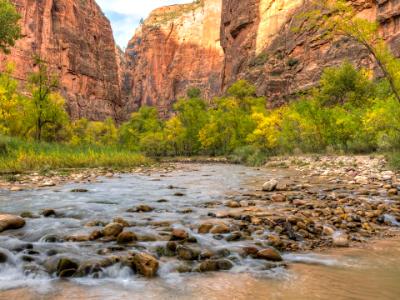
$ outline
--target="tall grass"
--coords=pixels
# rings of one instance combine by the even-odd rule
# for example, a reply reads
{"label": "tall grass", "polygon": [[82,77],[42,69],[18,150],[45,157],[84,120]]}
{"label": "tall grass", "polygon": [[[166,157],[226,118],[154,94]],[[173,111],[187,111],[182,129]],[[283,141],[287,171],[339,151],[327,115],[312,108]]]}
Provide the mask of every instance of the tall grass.
{"label": "tall grass", "polygon": [[150,164],[152,161],[141,154],[127,150],[115,147],[81,146],[71,146],[63,144],[31,142],[15,138],[5,137],[0,137],[0,173],[16,173],[30,171],[38,171],[68,168],[87,168],[106,167],[118,169],[128,168],[143,165]]}

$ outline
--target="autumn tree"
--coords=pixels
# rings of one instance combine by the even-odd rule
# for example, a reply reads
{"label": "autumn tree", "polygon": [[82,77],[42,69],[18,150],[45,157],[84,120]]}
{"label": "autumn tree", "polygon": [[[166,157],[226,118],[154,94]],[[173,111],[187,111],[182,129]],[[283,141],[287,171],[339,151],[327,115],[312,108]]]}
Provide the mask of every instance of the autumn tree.
{"label": "autumn tree", "polygon": [[4,53],[9,53],[9,47],[14,46],[15,42],[21,35],[20,27],[18,23],[20,16],[17,12],[15,6],[8,0],[0,0],[0,51]]}
{"label": "autumn tree", "polygon": [[64,108],[65,102],[63,98],[57,93],[58,83],[58,78],[50,73],[44,61],[39,58],[35,58],[37,69],[37,71],[32,73],[29,77],[29,87],[31,95],[31,100],[28,105],[28,115],[34,134],[36,140],[41,141],[43,137],[43,133],[46,128],[50,136],[46,139],[54,140],[57,139],[57,132],[63,129],[63,124],[67,123],[68,119],[68,116]]}
{"label": "autumn tree", "polygon": [[309,2],[313,5],[313,9],[301,16],[308,21],[302,23],[302,28],[296,30],[312,30],[316,28],[322,29],[327,38],[334,38],[334,36],[345,36],[363,46],[371,55],[374,59],[385,77],[388,81],[392,91],[396,98],[400,103],[400,61],[396,59],[381,35],[379,31],[379,24],[375,22],[357,16],[357,12],[351,4],[353,1],[343,0],[313,0]]}

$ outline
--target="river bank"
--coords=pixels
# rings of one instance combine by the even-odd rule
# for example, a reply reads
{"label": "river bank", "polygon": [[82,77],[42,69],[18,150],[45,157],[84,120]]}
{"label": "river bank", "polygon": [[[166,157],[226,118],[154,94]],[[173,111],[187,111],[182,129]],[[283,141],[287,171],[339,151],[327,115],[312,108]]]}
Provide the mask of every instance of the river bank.
{"label": "river bank", "polygon": [[[290,270],[295,262],[294,253],[309,255],[331,247],[357,247],[377,238],[388,238],[396,235],[399,222],[398,174],[388,170],[383,157],[355,156],[334,157],[307,156],[292,158],[274,158],[263,168],[251,168],[238,165],[181,163],[156,166],[152,168],[136,168],[133,173],[123,174],[104,171],[72,181],[67,180],[41,187],[35,182],[21,190],[9,187],[0,192],[1,213],[24,216],[25,226],[16,230],[6,230],[0,234],[0,242],[6,263],[0,266],[1,291],[43,283],[50,284],[59,277],[89,280],[93,285],[109,280],[120,282],[143,281],[139,275],[157,276],[166,281],[177,276],[196,276],[204,272],[215,271],[266,276],[271,273]],[[37,182],[42,182],[55,177],[44,177]]]}

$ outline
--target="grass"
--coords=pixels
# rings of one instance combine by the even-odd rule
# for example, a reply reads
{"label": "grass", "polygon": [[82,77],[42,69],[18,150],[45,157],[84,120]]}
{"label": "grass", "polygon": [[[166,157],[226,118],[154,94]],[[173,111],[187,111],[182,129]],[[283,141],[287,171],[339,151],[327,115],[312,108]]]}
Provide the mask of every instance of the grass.
{"label": "grass", "polygon": [[392,169],[397,171],[400,170],[400,152],[393,152],[391,153],[386,155],[387,160],[389,165]]}
{"label": "grass", "polygon": [[71,146],[63,144],[30,142],[15,138],[5,137],[0,137],[0,174],[6,174],[21,173],[31,171],[37,171],[52,170],[70,168],[99,168],[103,167],[107,168],[122,169],[151,164],[152,161],[141,154],[116,147],[76,146]]}

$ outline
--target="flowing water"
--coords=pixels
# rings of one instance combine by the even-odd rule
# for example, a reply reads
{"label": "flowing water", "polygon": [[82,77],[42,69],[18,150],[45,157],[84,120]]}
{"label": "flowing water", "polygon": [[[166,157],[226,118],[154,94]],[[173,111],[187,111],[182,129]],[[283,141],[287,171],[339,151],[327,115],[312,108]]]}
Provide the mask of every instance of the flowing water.
{"label": "flowing water", "polygon": [[[331,250],[320,253],[283,254],[289,267],[266,268],[265,262],[241,257],[234,251],[246,245],[248,241],[227,242],[223,239],[217,240],[210,235],[200,235],[190,231],[201,247],[217,251],[227,248],[232,252],[230,259],[235,262],[234,268],[226,272],[199,274],[180,274],[174,271],[179,262],[172,259],[161,259],[158,278],[149,280],[136,276],[132,271],[117,264],[102,270],[101,275],[67,280],[57,279],[43,270],[42,266],[51,251],[81,260],[99,259],[108,253],[102,251],[108,247],[104,242],[87,242],[79,243],[59,241],[63,236],[87,234],[94,229],[83,226],[89,221],[98,220],[109,222],[116,217],[122,217],[133,225],[131,229],[139,236],[148,237],[134,245],[139,249],[154,251],[166,243],[167,227],[193,227],[201,221],[209,218],[208,213],[222,209],[218,205],[210,208],[209,203],[219,203],[230,197],[237,197],[276,174],[269,174],[257,169],[231,165],[189,165],[168,173],[122,175],[117,178],[103,178],[101,183],[83,184],[72,184],[53,188],[12,193],[5,191],[0,192],[0,204],[1,212],[17,214],[26,211],[37,213],[47,208],[55,209],[61,215],[56,218],[40,218],[28,219],[25,227],[19,230],[0,233],[0,249],[11,257],[8,263],[0,265],[0,299],[221,299],[400,299],[400,239],[375,242],[362,249]],[[150,213],[127,213],[128,209],[142,204],[156,208]],[[88,193],[71,193],[71,189],[88,189]],[[22,250],[28,244],[30,249]]]}

